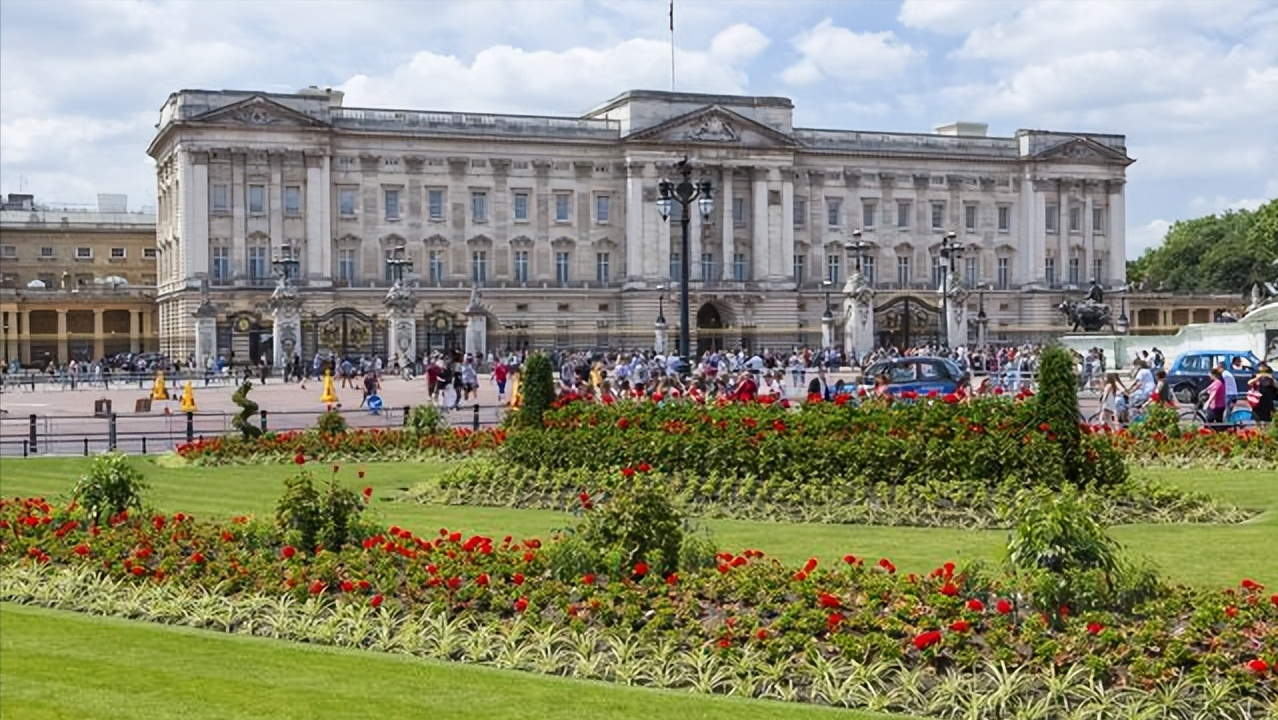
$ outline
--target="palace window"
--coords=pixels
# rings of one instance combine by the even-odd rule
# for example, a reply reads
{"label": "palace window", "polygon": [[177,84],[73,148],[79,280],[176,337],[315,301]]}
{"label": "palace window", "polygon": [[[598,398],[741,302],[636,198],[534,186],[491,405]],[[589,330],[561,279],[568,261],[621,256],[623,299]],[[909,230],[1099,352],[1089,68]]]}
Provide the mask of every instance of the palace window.
{"label": "palace window", "polygon": [[487,193],[483,191],[472,191],[471,196],[471,210],[472,222],[479,223],[483,223],[487,222]]}
{"label": "palace window", "polygon": [[1105,208],[1099,207],[1093,207],[1093,226],[1092,231],[1093,235],[1106,235],[1106,215]]}
{"label": "palace window", "polygon": [[343,217],[354,217],[357,211],[356,198],[356,189],[349,187],[343,187],[338,189],[338,205],[339,215]]}
{"label": "palace window", "polygon": [[286,186],[284,194],[284,213],[287,215],[296,215],[301,214],[301,190],[300,186]]}
{"label": "palace window", "polygon": [[264,214],[266,211],[266,202],[265,185],[248,185],[248,209],[250,214]]}
{"label": "palace window", "polygon": [[1010,285],[1010,263],[1008,258],[1002,257],[997,259],[997,276],[996,280],[998,289],[1007,289]]}
{"label": "palace window", "polygon": [[1006,233],[1010,231],[1011,206],[1006,205],[1000,205],[998,208],[998,231],[1001,233]]}
{"label": "palace window", "polygon": [[1049,233],[1057,233],[1059,229],[1059,206],[1055,204],[1047,204],[1045,207],[1045,230]]}
{"label": "palace window", "polygon": [[339,285],[349,287],[354,285],[356,281],[356,250],[351,248],[344,248],[338,250],[338,276],[337,278]]}
{"label": "palace window", "polygon": [[516,282],[522,286],[527,284],[529,275],[529,254],[527,250],[517,250],[513,252],[514,268],[514,278]]}
{"label": "palace window", "polygon": [[829,227],[834,228],[841,226],[841,198],[826,198],[827,210],[827,223]]}
{"label": "palace window", "polygon": [[610,254],[606,252],[596,253],[596,281],[601,284],[606,285],[610,282]]}
{"label": "palace window", "polygon": [[1068,221],[1069,233],[1082,233],[1082,208],[1078,206],[1072,206],[1069,208]]}
{"label": "palace window", "polygon": [[439,188],[432,188],[427,190],[428,220],[438,222],[445,220],[444,197],[444,190]]}
{"label": "palace window", "polygon": [[606,224],[610,222],[610,196],[606,195],[597,195],[595,199],[596,221],[599,224]]}
{"label": "palace window", "polygon": [[212,184],[211,199],[210,203],[212,212],[217,213],[225,213],[230,211],[228,188],[227,184]]}
{"label": "palace window", "polygon": [[797,285],[801,285],[806,281],[806,255],[795,253],[792,259],[792,270],[794,279]]}
{"label": "palace window", "polygon": [[910,257],[906,256],[900,256],[897,258],[896,273],[896,283],[902,287],[906,286],[910,283],[911,277],[911,268]]}
{"label": "palace window", "polygon": [[230,248],[223,246],[214,246],[212,249],[212,254],[210,270],[211,272],[211,283],[217,285],[222,285],[228,283],[231,277],[230,266]]}
{"label": "palace window", "polygon": [[477,250],[471,252],[471,281],[476,285],[482,286],[486,283],[488,266],[487,259],[487,251]]}
{"label": "palace window", "polygon": [[897,202],[897,228],[909,228],[911,224],[912,203],[908,202]]}
{"label": "palace window", "polygon": [[875,283],[876,274],[875,259],[873,256],[868,256],[861,259],[861,272],[866,282],[871,284]]}
{"label": "palace window", "polygon": [[389,221],[394,221],[400,218],[399,190],[395,189],[386,189],[384,192],[385,206],[385,219]]}
{"label": "palace window", "polygon": [[747,221],[746,216],[746,211],[745,198],[740,196],[736,196],[732,198],[732,215],[734,225],[745,225]]}
{"label": "palace window", "polygon": [[1057,281],[1056,272],[1056,258],[1052,257],[1045,258],[1044,273],[1045,280],[1048,285],[1051,286],[1055,285]]}
{"label": "palace window", "polygon": [[570,254],[566,251],[555,252],[556,279],[559,286],[564,287],[568,286],[570,282]]}
{"label": "palace window", "polygon": [[571,193],[556,193],[554,197],[555,203],[555,218],[556,222],[566,223],[571,220]]}
{"label": "palace window", "polygon": [[1068,272],[1067,283],[1076,286],[1081,284],[1080,271],[1080,258],[1076,256],[1069,258],[1068,264]]}
{"label": "palace window", "polygon": [[518,222],[525,222],[529,220],[529,195],[525,192],[516,192],[513,197],[513,219]]}
{"label": "palace window", "polygon": [[714,257],[712,253],[702,253],[700,261],[700,278],[703,283],[708,283],[714,281],[715,269]]}
{"label": "palace window", "polygon": [[806,225],[807,205],[807,201],[803,198],[794,198],[794,214],[793,218],[795,227],[802,227]]}
{"label": "palace window", "polygon": [[743,282],[747,280],[749,276],[748,266],[744,253],[734,253],[733,258],[733,279],[737,282]]}
{"label": "palace window", "polygon": [[826,262],[826,280],[836,285],[842,283],[841,270],[841,263],[840,256],[836,254],[827,255]]}
{"label": "palace window", "polygon": [[964,206],[964,226],[966,232],[973,233],[977,231],[977,206],[973,204],[968,204]]}
{"label": "palace window", "polygon": [[445,274],[445,270],[444,251],[436,250],[432,250],[428,252],[428,263],[429,281],[431,285],[439,286],[442,282]]}
{"label": "palace window", "polygon": [[931,202],[931,228],[935,230],[943,229],[944,225],[945,207],[945,202]]}
{"label": "palace window", "polygon": [[261,246],[248,247],[248,264],[247,268],[249,281],[254,284],[260,284],[266,282],[270,277],[267,253],[268,248]]}
{"label": "palace window", "polygon": [[869,230],[875,228],[877,203],[872,201],[863,201],[863,228]]}

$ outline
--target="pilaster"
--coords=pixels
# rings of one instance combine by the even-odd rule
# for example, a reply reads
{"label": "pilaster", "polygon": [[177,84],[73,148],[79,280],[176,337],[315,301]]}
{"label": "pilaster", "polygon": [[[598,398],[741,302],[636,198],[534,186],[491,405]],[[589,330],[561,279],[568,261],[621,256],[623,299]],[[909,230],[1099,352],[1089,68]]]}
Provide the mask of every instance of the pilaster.
{"label": "pilaster", "polygon": [[751,250],[752,278],[758,282],[771,278],[770,260],[768,244],[768,197],[767,168],[754,166],[751,171],[752,205],[752,246]]}
{"label": "pilaster", "polygon": [[733,213],[733,184],[735,168],[731,166],[725,165],[721,168],[721,176],[718,194],[721,220],[722,270],[722,280],[731,281],[735,280],[733,259],[736,252],[734,234],[735,225]]}

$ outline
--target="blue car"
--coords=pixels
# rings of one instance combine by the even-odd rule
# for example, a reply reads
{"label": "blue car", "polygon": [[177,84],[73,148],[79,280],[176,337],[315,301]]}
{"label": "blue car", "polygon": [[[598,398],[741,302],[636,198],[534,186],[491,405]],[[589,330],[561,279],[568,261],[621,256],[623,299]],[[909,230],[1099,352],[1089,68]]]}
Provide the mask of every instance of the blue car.
{"label": "blue car", "polygon": [[1194,404],[1199,396],[1211,383],[1210,370],[1215,367],[1222,366],[1230,370],[1235,358],[1241,359],[1241,368],[1233,373],[1240,394],[1246,393],[1247,384],[1252,378],[1260,361],[1255,355],[1248,351],[1212,350],[1192,350],[1184,353],[1178,357],[1167,371],[1166,382],[1180,402],[1186,404]]}
{"label": "blue car", "polygon": [[954,392],[968,383],[970,378],[954,361],[947,358],[916,356],[909,356],[877,361],[866,370],[862,383],[867,392],[871,391],[877,378],[885,374],[889,377],[888,393],[895,396],[911,390],[923,397],[934,391],[941,395]]}

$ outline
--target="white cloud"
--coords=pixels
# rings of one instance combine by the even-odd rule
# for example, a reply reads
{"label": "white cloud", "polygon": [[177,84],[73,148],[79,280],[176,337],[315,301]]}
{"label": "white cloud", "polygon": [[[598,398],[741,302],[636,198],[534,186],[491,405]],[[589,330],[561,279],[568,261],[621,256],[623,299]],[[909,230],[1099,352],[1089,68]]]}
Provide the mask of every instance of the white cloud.
{"label": "white cloud", "polygon": [[1002,0],[904,0],[897,18],[904,26],[945,34],[965,34],[1015,14],[1016,4]]}
{"label": "white cloud", "polygon": [[782,80],[793,85],[805,85],[828,79],[844,82],[878,79],[892,79],[927,58],[926,51],[916,49],[901,40],[891,31],[859,33],[835,25],[832,19],[827,18],[793,40],[794,46],[803,58],[781,73]]}
{"label": "white cloud", "polygon": [[1142,226],[1128,228],[1126,239],[1127,253],[1129,259],[1137,258],[1147,250],[1161,245],[1172,223],[1163,219],[1156,219]]}
{"label": "white cloud", "polygon": [[[479,52],[472,62],[427,51],[418,52],[409,61],[380,76],[357,75],[341,85],[350,105],[440,108],[455,108],[480,111],[561,114],[573,108],[582,111],[629,88],[666,89],[670,83],[669,44],[657,40],[633,39],[602,49],[577,47],[561,51],[531,51],[509,46],[495,46]],[[707,51],[676,49],[678,90],[742,94],[749,80],[744,67],[768,46],[768,38],[755,28],[739,24],[728,27],[713,38]]]}

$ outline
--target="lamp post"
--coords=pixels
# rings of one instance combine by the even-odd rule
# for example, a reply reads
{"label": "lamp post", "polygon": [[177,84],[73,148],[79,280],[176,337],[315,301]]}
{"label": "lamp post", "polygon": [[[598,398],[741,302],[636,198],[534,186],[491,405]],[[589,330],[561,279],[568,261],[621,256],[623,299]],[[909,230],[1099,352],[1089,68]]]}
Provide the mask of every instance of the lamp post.
{"label": "lamp post", "polygon": [[862,271],[863,259],[869,248],[871,247],[871,243],[863,240],[861,228],[851,232],[851,238],[844,246],[846,251],[855,261],[854,265],[855,271],[859,275]]}
{"label": "lamp post", "polygon": [[662,221],[668,221],[673,203],[681,205],[681,223],[682,235],[680,259],[680,318],[679,355],[686,360],[690,356],[690,306],[689,287],[690,265],[690,206],[696,201],[704,222],[708,220],[713,210],[712,184],[707,180],[701,180],[695,183],[691,180],[692,168],[689,158],[685,156],[675,167],[675,173],[683,178],[676,184],[667,179],[659,183],[659,196],[656,202]]}
{"label": "lamp post", "polygon": [[393,251],[391,256],[386,259],[386,264],[390,270],[393,283],[397,285],[402,285],[404,272],[406,268],[411,270],[413,265],[411,258],[408,258],[405,253],[405,247],[401,245],[396,247]]}
{"label": "lamp post", "polygon": [[275,267],[276,273],[282,280],[284,285],[288,285],[294,276],[300,263],[294,255],[292,247],[288,245],[283,245],[280,249],[279,255],[272,261],[272,265]]}
{"label": "lamp post", "polygon": [[987,328],[989,319],[984,309],[983,299],[984,287],[982,287],[979,297],[978,313],[976,318],[976,322],[978,327],[978,345],[982,347],[987,343]]}
{"label": "lamp post", "polygon": [[951,323],[949,312],[949,279],[952,263],[960,257],[964,249],[963,245],[956,241],[956,235],[955,231],[948,231],[943,238],[939,252],[941,260],[942,278],[942,316],[944,324],[944,331],[945,343],[948,347],[951,341],[950,335]]}
{"label": "lamp post", "polygon": [[830,293],[834,283],[831,279],[827,279],[822,282],[825,298],[825,307],[821,318],[822,330],[823,350],[827,350],[833,347],[835,343],[834,318],[830,301]]}
{"label": "lamp post", "polygon": [[658,301],[659,305],[658,310],[658,314],[654,323],[654,351],[663,355],[667,353],[667,324],[664,314],[664,301],[667,289],[665,285],[659,285],[655,288],[659,291]]}
{"label": "lamp post", "polygon": [[659,285],[655,288],[659,291],[659,306],[658,315],[655,322],[665,327],[666,321],[664,314],[664,300],[666,293],[666,285]]}
{"label": "lamp post", "polygon": [[1115,325],[1115,329],[1118,334],[1126,334],[1129,329],[1129,319],[1126,310],[1126,299],[1124,295],[1121,299],[1121,310],[1120,315]]}

